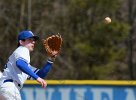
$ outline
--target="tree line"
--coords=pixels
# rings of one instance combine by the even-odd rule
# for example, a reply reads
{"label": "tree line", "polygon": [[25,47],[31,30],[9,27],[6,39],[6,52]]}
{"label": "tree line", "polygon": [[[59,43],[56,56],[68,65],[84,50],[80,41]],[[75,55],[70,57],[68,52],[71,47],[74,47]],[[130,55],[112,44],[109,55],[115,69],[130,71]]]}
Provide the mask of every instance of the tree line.
{"label": "tree line", "polygon": [[[42,40],[53,33],[60,33],[63,39],[63,43],[62,48],[60,54],[57,58],[53,65],[52,69],[46,79],[135,79],[136,75],[134,74],[135,66],[135,37],[135,15],[136,11],[135,2],[134,0],[76,0],[5,0],[0,0],[0,35],[0,58],[1,70],[4,70],[4,65],[10,54],[16,49],[17,45],[17,35],[20,31],[25,30],[30,30],[40,37],[40,41],[37,42],[35,46],[35,51],[31,53],[31,64],[36,67],[41,68],[45,64],[47,57],[46,51],[43,47]],[[111,17],[113,23],[107,24],[104,23],[104,18],[108,16]]]}

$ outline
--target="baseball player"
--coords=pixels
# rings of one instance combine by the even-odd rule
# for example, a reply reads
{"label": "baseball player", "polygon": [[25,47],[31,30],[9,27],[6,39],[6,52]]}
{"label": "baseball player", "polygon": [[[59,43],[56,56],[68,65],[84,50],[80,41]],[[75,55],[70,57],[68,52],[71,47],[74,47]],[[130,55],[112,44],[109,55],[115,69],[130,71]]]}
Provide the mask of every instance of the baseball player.
{"label": "baseball player", "polygon": [[23,86],[24,82],[29,78],[30,79],[34,79],[41,84],[41,86],[45,88],[47,85],[46,81],[44,79],[51,68],[53,63],[53,61],[52,59],[48,59],[44,67],[40,69],[38,69],[30,65],[30,51],[31,53],[34,49],[35,42],[39,39],[39,37],[34,35],[31,31],[23,31],[18,34],[18,46],[16,50],[12,53],[8,59],[7,64],[6,63],[5,68],[0,78],[0,100],[21,100],[20,91],[20,90]]}

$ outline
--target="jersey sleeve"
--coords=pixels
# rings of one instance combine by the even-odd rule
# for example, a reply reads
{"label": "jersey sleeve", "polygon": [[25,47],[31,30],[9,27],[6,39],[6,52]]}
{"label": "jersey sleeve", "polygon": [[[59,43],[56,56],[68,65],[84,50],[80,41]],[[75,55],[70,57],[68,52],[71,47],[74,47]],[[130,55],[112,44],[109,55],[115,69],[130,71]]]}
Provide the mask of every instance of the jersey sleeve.
{"label": "jersey sleeve", "polygon": [[29,65],[24,61],[20,59],[16,61],[16,64],[19,69],[28,75],[32,77],[36,80],[39,76],[34,73],[31,69],[30,67],[29,69]]}
{"label": "jersey sleeve", "polygon": [[[32,66],[31,67],[31,68],[34,72],[35,73],[40,77],[44,79],[45,79],[50,70],[51,70],[53,62],[48,59],[45,64],[41,69],[38,69]],[[29,75],[28,79],[32,80],[34,79],[30,76]]]}

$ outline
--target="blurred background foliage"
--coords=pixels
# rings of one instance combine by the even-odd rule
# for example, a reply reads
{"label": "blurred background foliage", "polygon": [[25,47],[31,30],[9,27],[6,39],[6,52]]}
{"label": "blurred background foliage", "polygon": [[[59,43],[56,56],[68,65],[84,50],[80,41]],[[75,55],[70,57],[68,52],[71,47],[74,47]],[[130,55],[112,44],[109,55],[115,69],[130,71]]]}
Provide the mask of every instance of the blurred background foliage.
{"label": "blurred background foliage", "polygon": [[[30,30],[42,39],[35,44],[35,51],[31,53],[31,65],[41,68],[46,62],[47,56],[43,47],[42,40],[44,38],[53,33],[59,33],[62,35],[63,41],[62,49],[60,54],[57,58],[54,64],[52,69],[46,79],[109,79],[135,79],[136,75],[134,74],[135,70],[135,37],[135,20],[135,12],[136,14],[135,6],[136,4],[134,0],[0,0],[0,62],[0,67],[2,71],[5,64],[10,54],[16,49],[17,45],[17,35],[20,31],[25,30]],[[108,24],[104,24],[104,18],[108,16],[112,18],[112,23]]]}

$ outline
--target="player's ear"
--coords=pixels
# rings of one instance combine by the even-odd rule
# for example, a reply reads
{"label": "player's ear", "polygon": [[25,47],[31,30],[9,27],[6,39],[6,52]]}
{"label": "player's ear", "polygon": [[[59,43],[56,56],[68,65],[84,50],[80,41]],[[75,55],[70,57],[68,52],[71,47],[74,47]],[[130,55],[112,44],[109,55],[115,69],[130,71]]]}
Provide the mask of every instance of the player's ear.
{"label": "player's ear", "polygon": [[19,40],[19,44],[18,42],[19,45],[24,45],[24,41],[26,40]]}

